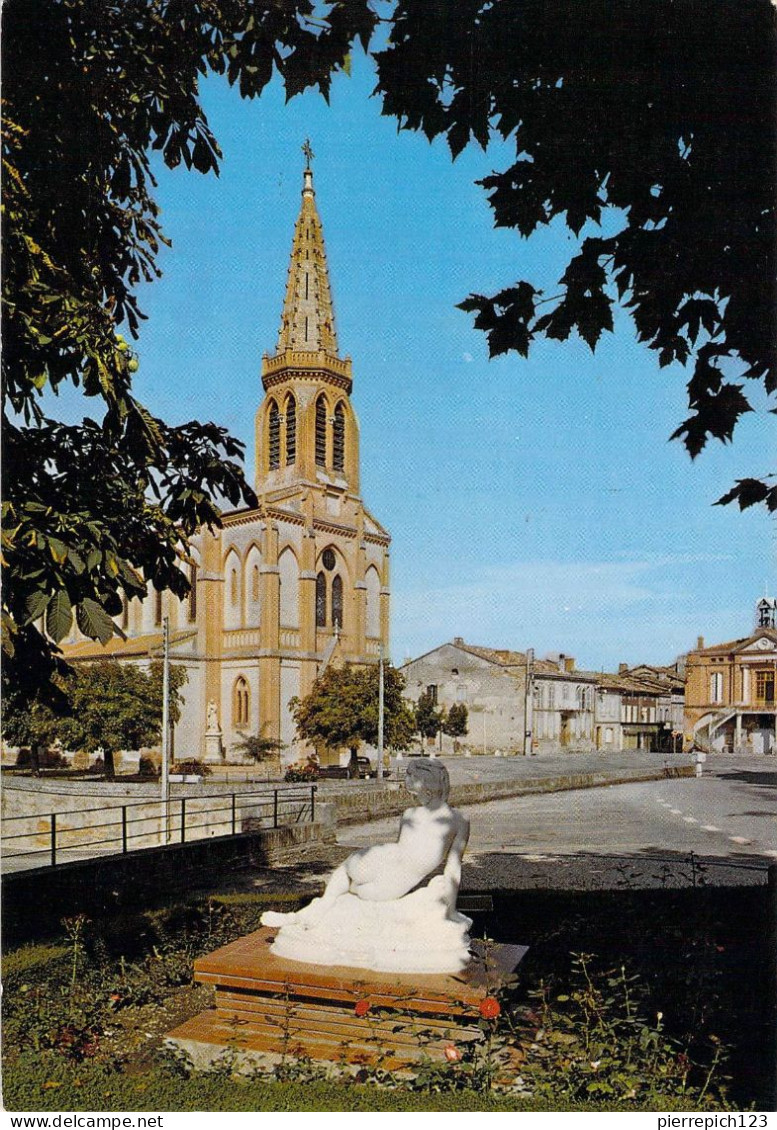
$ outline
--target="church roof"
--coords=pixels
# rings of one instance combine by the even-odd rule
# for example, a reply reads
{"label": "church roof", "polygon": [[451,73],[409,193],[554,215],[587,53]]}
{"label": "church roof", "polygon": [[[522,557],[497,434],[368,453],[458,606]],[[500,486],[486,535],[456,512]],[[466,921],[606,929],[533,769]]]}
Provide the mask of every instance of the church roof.
{"label": "church roof", "polygon": [[309,163],[311,151],[305,147],[308,164],[304,171],[301,209],[295,227],[287,283],[277,347],[277,355],[290,350],[315,353],[322,351],[332,356],[337,356],[338,350],[330,283],[322,227],[316,206],[312,170]]}
{"label": "church roof", "polygon": [[[110,658],[125,658],[154,656],[159,657],[163,646],[163,636],[160,632],[124,638],[116,634],[103,645],[97,640],[87,639],[65,646],[65,656],[68,661]],[[170,632],[170,646],[174,647],[197,635],[196,628]]]}

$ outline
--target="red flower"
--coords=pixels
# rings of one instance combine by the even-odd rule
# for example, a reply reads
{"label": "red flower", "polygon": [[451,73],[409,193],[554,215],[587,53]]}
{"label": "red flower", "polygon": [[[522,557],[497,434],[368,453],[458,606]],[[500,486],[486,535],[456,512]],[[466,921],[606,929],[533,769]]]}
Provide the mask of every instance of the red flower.
{"label": "red flower", "polygon": [[362,999],[357,1001],[354,1007],[355,1014],[359,1017],[363,1017],[370,1011],[370,1001],[367,999]]}
{"label": "red flower", "polygon": [[461,1053],[458,1048],[452,1045],[447,1045],[444,1050],[444,1055],[449,1062],[456,1062],[462,1059]]}
{"label": "red flower", "polygon": [[500,1015],[501,1009],[499,1002],[494,997],[490,996],[485,998],[480,1002],[479,1009],[480,1015],[485,1019],[494,1019]]}

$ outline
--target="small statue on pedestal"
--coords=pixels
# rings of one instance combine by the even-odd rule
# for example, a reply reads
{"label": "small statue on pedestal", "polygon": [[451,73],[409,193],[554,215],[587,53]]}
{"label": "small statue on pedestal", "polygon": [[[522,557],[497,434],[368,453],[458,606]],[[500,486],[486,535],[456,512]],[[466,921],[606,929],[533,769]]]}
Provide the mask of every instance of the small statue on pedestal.
{"label": "small statue on pedestal", "polygon": [[447,803],[450,785],[447,769],[439,761],[424,758],[409,765],[404,786],[418,797],[418,805],[403,812],[397,842],[357,850],[332,873],[322,897],[296,913],[265,912],[262,925],[281,927],[271,947],[279,956],[327,966],[338,965],[393,972],[459,972],[470,961],[469,936],[470,920],[455,910],[461,874],[461,859],[469,837],[469,821]]}
{"label": "small statue on pedestal", "polygon": [[217,703],[211,699],[207,704],[206,712],[207,722],[207,733],[220,733]]}

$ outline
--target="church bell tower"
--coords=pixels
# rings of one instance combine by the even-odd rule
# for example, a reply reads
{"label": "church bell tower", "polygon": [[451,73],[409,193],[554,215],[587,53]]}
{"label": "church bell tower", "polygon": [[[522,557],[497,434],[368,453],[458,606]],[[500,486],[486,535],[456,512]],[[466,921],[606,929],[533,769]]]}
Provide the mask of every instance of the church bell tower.
{"label": "church bell tower", "polygon": [[315,513],[337,515],[348,500],[359,496],[359,428],[350,400],[352,385],[352,360],[339,354],[323,231],[316,204],[311,164],[312,152],[308,143],[303,149],[306,155],[301,206],[295,227],[276,353],[263,356],[261,374],[265,396],[256,416],[256,492],[270,503],[296,495],[308,495]]}

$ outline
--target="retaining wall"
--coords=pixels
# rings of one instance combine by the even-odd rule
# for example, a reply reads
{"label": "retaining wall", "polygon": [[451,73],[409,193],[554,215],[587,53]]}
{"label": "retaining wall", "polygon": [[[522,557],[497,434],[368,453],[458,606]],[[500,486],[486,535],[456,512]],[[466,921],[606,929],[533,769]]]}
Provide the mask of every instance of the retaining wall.
{"label": "retaining wall", "polygon": [[[539,792],[550,792],[606,786],[612,784],[644,782],[661,778],[664,773],[653,771],[614,774],[603,772],[558,775],[554,777],[542,777],[460,784],[452,786],[449,799],[451,805],[459,807]],[[362,791],[327,795],[327,801],[336,807],[338,824],[355,824],[400,814],[408,807],[416,803],[416,798],[401,786],[390,791]],[[694,767],[679,766],[668,771],[670,775],[676,777],[694,776]]]}
{"label": "retaining wall", "polygon": [[9,873],[2,877],[3,927],[3,947],[13,946],[57,931],[62,918],[84,914],[90,917],[98,917],[125,909],[152,906],[173,897],[189,894],[230,871],[271,866],[300,845],[334,838],[334,825],[316,822],[193,842],[70,862],[53,867],[44,867]]}

